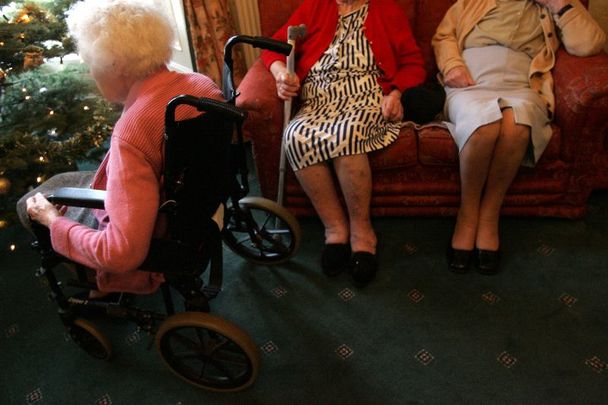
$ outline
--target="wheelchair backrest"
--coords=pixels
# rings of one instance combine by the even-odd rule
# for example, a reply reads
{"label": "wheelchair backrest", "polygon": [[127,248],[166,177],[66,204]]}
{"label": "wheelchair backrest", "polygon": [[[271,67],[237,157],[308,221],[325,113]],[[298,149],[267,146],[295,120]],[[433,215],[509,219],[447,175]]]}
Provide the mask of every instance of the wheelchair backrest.
{"label": "wheelchair backrest", "polygon": [[169,238],[197,245],[200,241],[200,234],[220,204],[226,202],[230,184],[230,147],[235,121],[221,113],[210,111],[190,120],[177,121],[166,127],[164,180],[165,210],[168,218]]}

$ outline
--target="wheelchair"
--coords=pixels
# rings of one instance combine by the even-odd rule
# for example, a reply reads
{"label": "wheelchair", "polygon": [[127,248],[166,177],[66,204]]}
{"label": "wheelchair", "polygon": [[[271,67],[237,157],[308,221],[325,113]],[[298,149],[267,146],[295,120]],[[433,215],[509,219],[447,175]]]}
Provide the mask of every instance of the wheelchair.
{"label": "wheelchair", "polygon": [[[236,93],[232,79],[232,46],[241,42],[287,54],[291,45],[261,37],[235,36],[226,43],[222,88],[227,102],[184,95],[175,96],[166,106],[163,182],[164,199],[158,213],[166,218],[167,231],[162,239],[152,239],[149,253],[139,270],[162,273],[165,281],[159,288],[164,306],[163,310],[140,308],[135,305],[132,295],[118,292],[113,300],[88,299],[88,291],[97,287],[87,279],[87,269],[53,251],[48,228],[32,223],[36,239],[32,246],[41,254],[41,265],[35,275],[46,278],[50,290],[49,297],[58,305],[58,313],[71,339],[93,358],[108,360],[112,355],[111,343],[91,319],[100,318],[121,319],[135,323],[139,329],[152,335],[157,349],[165,365],[176,375],[191,384],[209,390],[225,392],[241,390],[255,382],[259,368],[259,350],[249,335],[232,322],[210,314],[209,302],[220,293],[222,282],[222,240],[236,253],[255,263],[274,264],[288,260],[297,250],[300,236],[299,225],[290,213],[274,202],[257,197],[247,197],[249,190],[241,126],[247,115],[245,111],[235,106]],[[105,191],[89,189],[62,188],[47,197],[53,204],[103,209]],[[184,103],[205,112],[194,119],[175,121],[175,109]],[[74,266],[76,275],[65,282],[56,275],[57,266],[65,263]],[[226,206],[223,228],[211,218],[221,204]],[[66,286],[85,290],[83,294],[68,294]],[[175,302],[179,296],[184,311],[179,313]]]}

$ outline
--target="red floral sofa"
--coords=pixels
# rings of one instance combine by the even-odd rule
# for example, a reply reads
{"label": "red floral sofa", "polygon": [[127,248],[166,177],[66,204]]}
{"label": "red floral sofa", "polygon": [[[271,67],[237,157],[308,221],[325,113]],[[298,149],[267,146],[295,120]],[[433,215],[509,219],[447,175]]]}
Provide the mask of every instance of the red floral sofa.
{"label": "red floral sofa", "polygon": [[[595,57],[581,58],[568,55],[563,49],[558,52],[557,63],[554,72],[556,100],[556,113],[553,138],[536,168],[521,168],[505,200],[503,211],[505,215],[548,216],[574,218],[584,216],[588,197],[593,189],[608,188],[608,56],[605,52]],[[431,125],[416,129],[412,126],[404,126],[397,141],[388,148],[370,154],[373,177],[372,214],[376,216],[419,215],[455,215],[459,204],[459,181],[457,148],[446,129]],[[250,115],[245,124],[246,135],[252,142],[255,164],[263,196],[275,199],[277,189],[280,142],[283,125],[283,104],[276,96],[273,78],[258,59],[250,69],[239,86],[238,105],[247,109]],[[425,58],[429,77],[437,74],[430,40],[440,20],[454,0],[398,0],[410,18],[411,26]],[[262,35],[271,36],[302,1],[297,0],[258,0],[261,22]],[[314,211],[292,172],[288,168],[284,205],[297,216],[314,215]]]}

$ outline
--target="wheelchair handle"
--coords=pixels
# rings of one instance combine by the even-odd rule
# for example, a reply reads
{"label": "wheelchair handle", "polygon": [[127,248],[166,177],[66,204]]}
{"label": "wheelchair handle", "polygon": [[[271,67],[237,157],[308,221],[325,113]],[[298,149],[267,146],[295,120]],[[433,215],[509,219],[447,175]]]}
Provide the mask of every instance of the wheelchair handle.
{"label": "wheelchair handle", "polygon": [[228,39],[224,47],[224,60],[232,61],[232,47],[239,43],[245,43],[251,45],[255,48],[260,48],[283,54],[287,56],[291,51],[292,46],[286,42],[281,41],[266,37],[241,35],[235,35]]}
{"label": "wheelchair handle", "polygon": [[247,39],[246,43],[251,44],[255,48],[259,48],[264,49],[283,54],[284,55],[288,55],[291,51],[292,46],[288,43],[270,38],[264,37],[252,37]]}
{"label": "wheelchair handle", "polygon": [[180,95],[171,99],[168,104],[165,113],[165,127],[175,127],[175,110],[180,105],[189,105],[198,109],[198,111],[202,111],[220,114],[239,125],[246,119],[247,115],[246,111],[231,104],[208,98],[199,98],[189,95]]}
{"label": "wheelchair handle", "polygon": [[230,103],[234,104],[234,100],[236,96],[232,72],[233,66],[232,50],[233,46],[239,43],[245,43],[251,45],[255,48],[259,48],[283,54],[284,55],[289,55],[293,46],[288,43],[270,38],[258,36],[235,35],[228,39],[224,47],[224,59],[222,87],[222,91],[224,96]]}

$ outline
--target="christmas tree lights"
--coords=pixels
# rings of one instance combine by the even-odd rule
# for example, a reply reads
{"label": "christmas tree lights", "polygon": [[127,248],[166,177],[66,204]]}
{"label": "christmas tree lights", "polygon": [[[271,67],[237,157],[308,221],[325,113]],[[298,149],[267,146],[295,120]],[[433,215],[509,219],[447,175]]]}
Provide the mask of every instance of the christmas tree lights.
{"label": "christmas tree lights", "polygon": [[[106,102],[99,94],[84,65],[49,64],[47,59],[58,57],[59,61],[68,53],[73,51],[73,45],[66,32],[64,12],[75,0],[10,2],[0,0],[0,220],[0,232],[16,221],[15,203],[26,192],[57,173],[78,169],[80,163],[89,162],[94,165],[105,154],[107,139],[119,114],[116,107]],[[13,252],[17,247],[12,243],[7,247]]]}

